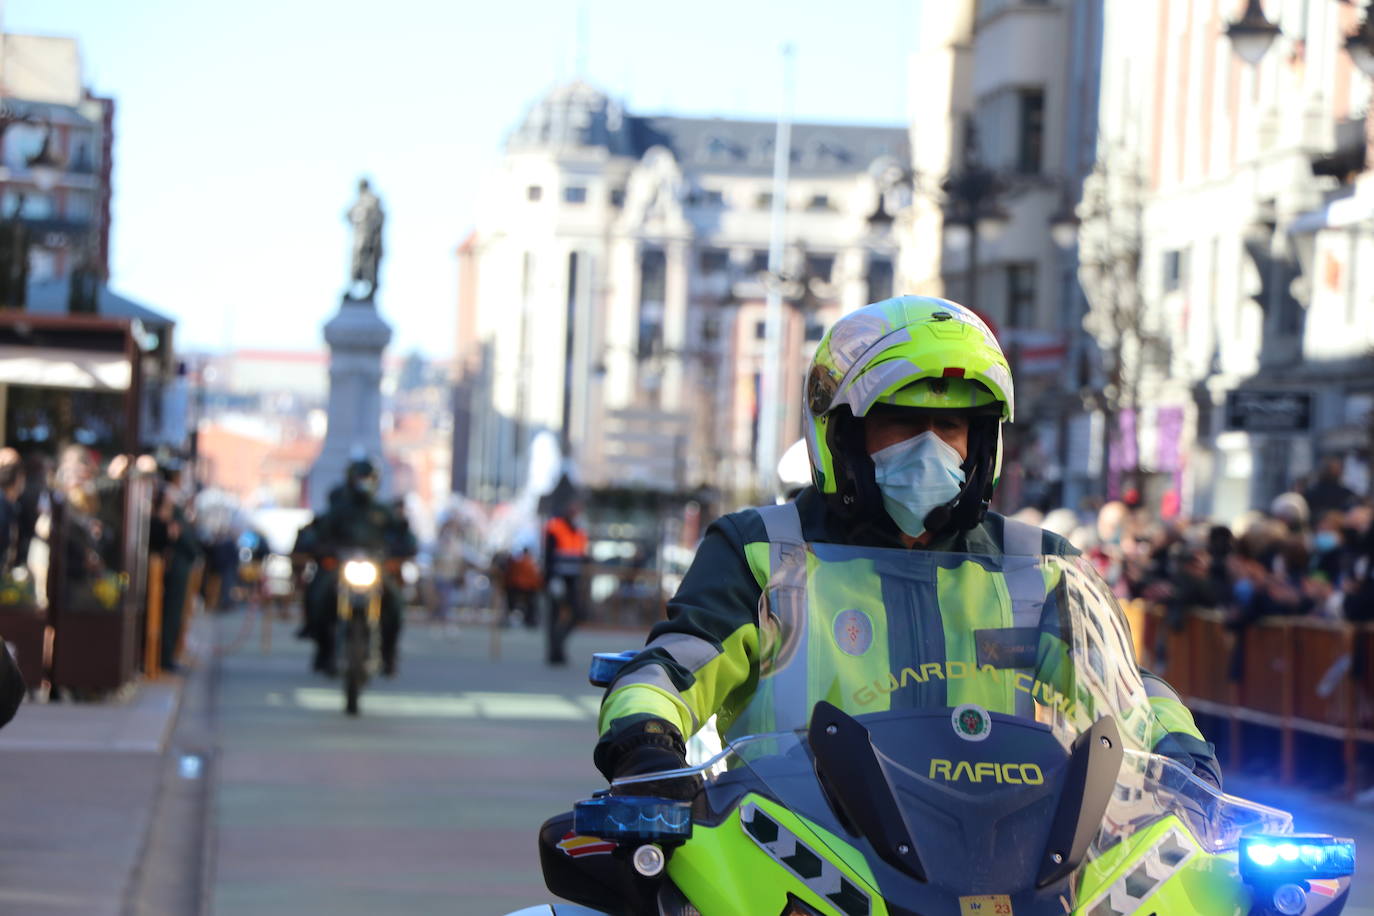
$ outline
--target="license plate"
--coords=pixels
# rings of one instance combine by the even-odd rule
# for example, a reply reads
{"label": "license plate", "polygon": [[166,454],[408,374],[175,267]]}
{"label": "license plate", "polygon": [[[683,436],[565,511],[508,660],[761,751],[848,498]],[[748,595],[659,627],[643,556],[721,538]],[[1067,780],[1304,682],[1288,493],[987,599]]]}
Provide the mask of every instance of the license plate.
{"label": "license plate", "polygon": [[977,895],[960,897],[961,916],[1013,916],[1010,897],[1006,895]]}

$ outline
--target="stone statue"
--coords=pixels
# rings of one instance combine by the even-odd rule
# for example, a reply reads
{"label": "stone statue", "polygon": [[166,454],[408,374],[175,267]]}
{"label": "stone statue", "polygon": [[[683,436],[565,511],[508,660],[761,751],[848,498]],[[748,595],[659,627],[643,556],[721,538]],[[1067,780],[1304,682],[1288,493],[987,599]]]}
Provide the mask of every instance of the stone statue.
{"label": "stone statue", "polygon": [[359,196],[345,215],[353,229],[352,258],[348,298],[363,300],[372,299],[378,287],[379,267],[382,254],[382,230],[384,215],[379,198],[372,191],[366,178],[359,181]]}

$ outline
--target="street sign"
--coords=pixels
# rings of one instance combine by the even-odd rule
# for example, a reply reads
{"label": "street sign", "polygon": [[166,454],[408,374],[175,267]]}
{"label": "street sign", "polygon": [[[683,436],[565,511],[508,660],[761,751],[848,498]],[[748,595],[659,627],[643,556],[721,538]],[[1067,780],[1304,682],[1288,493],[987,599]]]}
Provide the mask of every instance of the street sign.
{"label": "street sign", "polygon": [[1276,391],[1232,390],[1227,393],[1225,409],[1226,429],[1256,433],[1298,433],[1310,431],[1312,424],[1312,393],[1300,391]]}

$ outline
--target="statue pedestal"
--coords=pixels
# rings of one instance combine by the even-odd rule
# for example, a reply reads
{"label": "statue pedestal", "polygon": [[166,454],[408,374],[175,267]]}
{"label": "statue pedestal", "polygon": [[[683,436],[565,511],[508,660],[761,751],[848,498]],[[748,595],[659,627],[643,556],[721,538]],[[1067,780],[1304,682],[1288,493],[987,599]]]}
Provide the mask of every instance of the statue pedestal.
{"label": "statue pedestal", "polygon": [[324,337],[330,349],[330,380],[325,441],[319,456],[309,472],[307,488],[309,507],[317,513],[327,508],[329,491],[343,483],[348,463],[356,456],[363,455],[375,462],[381,476],[379,494],[389,494],[389,476],[383,457],[380,425],[382,353],[392,336],[391,328],[379,315],[372,299],[353,299],[345,295],[336,314],[324,327]]}

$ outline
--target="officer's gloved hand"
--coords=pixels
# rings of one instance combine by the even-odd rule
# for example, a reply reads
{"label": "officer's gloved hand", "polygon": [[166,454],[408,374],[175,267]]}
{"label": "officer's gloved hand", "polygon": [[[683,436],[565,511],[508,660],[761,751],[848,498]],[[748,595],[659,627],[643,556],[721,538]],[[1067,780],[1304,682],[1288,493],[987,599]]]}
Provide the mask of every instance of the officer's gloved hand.
{"label": "officer's gloved hand", "polygon": [[[676,728],[664,720],[650,719],[627,728],[612,741],[597,748],[595,762],[604,775],[613,782],[622,778],[687,768],[685,741]],[[654,780],[612,786],[613,793],[692,800],[701,789],[701,777],[692,777]]]}

